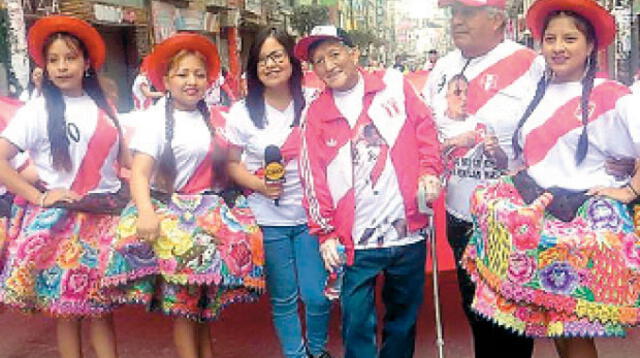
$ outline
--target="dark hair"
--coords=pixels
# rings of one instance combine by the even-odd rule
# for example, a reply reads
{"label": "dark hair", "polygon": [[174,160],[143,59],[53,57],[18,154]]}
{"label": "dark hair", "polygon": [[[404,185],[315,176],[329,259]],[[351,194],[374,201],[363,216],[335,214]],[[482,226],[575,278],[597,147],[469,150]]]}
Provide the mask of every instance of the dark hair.
{"label": "dark hair", "polygon": [[[598,42],[593,25],[584,17],[574,12],[561,10],[553,12],[545,18],[542,34],[546,30],[550,22],[557,17],[566,16],[571,17],[574,21],[576,28],[586,37],[586,41],[593,46],[593,50],[588,56],[586,72],[581,81],[582,89],[580,104],[581,114],[582,130],[575,155],[576,164],[580,165],[585,158],[588,150],[588,135],[587,128],[589,113],[588,104],[594,82],[595,75],[597,71],[597,54]],[[518,123],[512,139],[512,144],[514,151],[514,157],[517,158],[522,152],[522,148],[518,140],[519,134],[522,127],[528,118],[538,105],[544,96],[547,87],[552,78],[546,74],[539,80],[534,97],[528,106]]]}
{"label": "dark hair", "polygon": [[468,84],[469,82],[465,75],[461,73],[458,73],[451,77],[448,82],[447,85],[460,81],[464,82]]}
{"label": "dark hair", "polygon": [[298,126],[300,122],[300,118],[305,104],[302,88],[303,75],[300,61],[294,55],[294,39],[288,34],[284,30],[273,27],[263,28],[256,36],[255,40],[250,49],[246,68],[247,84],[248,93],[245,102],[246,107],[252,121],[256,127],[261,129],[265,127],[264,85],[260,80],[258,76],[258,66],[261,49],[265,41],[269,38],[273,38],[281,44],[285,49],[292,68],[292,72],[289,82],[289,88],[293,99],[294,109],[294,119],[293,126]]}
{"label": "dark hair", "polygon": [[[29,98],[33,93],[33,92],[37,90],[37,87],[34,81],[33,80],[33,74],[37,68],[32,66],[30,67],[34,69],[32,69],[29,76],[29,80],[27,85],[26,90],[29,95]],[[44,76],[44,71],[43,69],[42,76]],[[42,77],[41,79],[41,84],[42,82]]]}
{"label": "dark hair", "polygon": [[[177,172],[176,162],[174,152],[171,144],[174,138],[175,120],[173,113],[175,108],[172,96],[168,92],[165,105],[165,144],[164,149],[158,161],[158,170],[156,179],[160,188],[164,189],[167,193],[172,193]],[[228,183],[228,178],[226,170],[226,154],[223,149],[216,144],[212,156],[213,164],[212,168],[213,174],[213,179],[224,188]],[[211,120],[211,114],[203,98],[197,104],[197,108],[200,112],[207,127],[210,133],[211,140],[215,142],[215,136],[216,132]],[[180,58],[187,54],[193,54],[200,57],[204,60],[204,56],[198,52],[186,50],[181,50],[173,57],[167,70],[168,71],[175,65]],[[214,186],[213,181],[210,185]]]}
{"label": "dark hair", "polygon": [[[51,80],[45,65],[43,69],[42,89],[41,89],[48,115],[47,128],[48,139],[50,144],[53,167],[56,170],[71,171],[72,165],[69,149],[69,140],[66,132],[65,111],[66,106],[64,101],[62,92]],[[102,88],[99,83],[97,74],[91,65],[86,71],[82,83],[82,87],[89,97],[95,102],[99,109],[103,110],[110,118],[118,131],[119,138],[122,138],[122,132],[117,118],[113,108],[109,105]],[[59,39],[64,41],[69,46],[81,50],[84,60],[89,60],[88,50],[82,41],[72,34],[64,32],[55,33],[48,37],[43,46],[43,57],[47,60],[47,53],[53,42]]]}

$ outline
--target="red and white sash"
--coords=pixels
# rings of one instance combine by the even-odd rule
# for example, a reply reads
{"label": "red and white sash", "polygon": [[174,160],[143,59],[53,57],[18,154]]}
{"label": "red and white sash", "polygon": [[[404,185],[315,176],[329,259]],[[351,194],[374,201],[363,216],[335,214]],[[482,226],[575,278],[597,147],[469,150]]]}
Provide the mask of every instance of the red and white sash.
{"label": "red and white sash", "polygon": [[99,110],[98,118],[95,130],[88,144],[87,149],[70,189],[79,194],[84,195],[99,186],[102,176],[102,168],[109,163],[106,162],[113,147],[118,143],[119,135],[118,131],[113,123],[102,110]]}

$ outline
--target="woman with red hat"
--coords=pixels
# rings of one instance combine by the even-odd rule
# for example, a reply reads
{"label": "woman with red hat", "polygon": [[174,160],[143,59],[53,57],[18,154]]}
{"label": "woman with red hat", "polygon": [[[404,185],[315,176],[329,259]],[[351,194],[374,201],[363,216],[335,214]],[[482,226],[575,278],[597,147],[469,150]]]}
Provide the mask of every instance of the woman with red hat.
{"label": "woman with red hat", "polygon": [[640,241],[625,205],[640,195],[640,175],[636,172],[632,178],[620,178],[606,172],[605,163],[607,157],[640,157],[640,109],[626,87],[614,81],[597,78],[597,51],[606,48],[615,37],[615,21],[609,13],[592,0],[537,0],[528,11],[527,22],[534,36],[539,39],[548,70],[539,83],[534,97],[520,120],[513,138],[514,152],[523,159],[525,167],[514,176],[504,178],[495,184],[479,188],[471,199],[476,231],[462,260],[478,284],[473,306],[476,311],[500,324],[530,337],[554,337],[560,357],[597,357],[593,336],[624,336],[626,327],[638,324],[640,319]]}
{"label": "woman with red hat", "polygon": [[[128,165],[119,124],[112,107],[108,104],[96,74],[105,61],[105,44],[97,31],[83,20],[64,16],[50,16],[37,20],[28,33],[29,52],[35,63],[44,70],[41,95],[20,108],[0,137],[0,181],[23,201],[14,206],[5,266],[0,281],[0,298],[5,305],[28,311],[40,311],[57,317],[58,347],[62,357],[81,357],[80,317],[93,317],[91,340],[98,358],[116,357],[116,345],[110,313],[114,306],[111,298],[99,291],[104,256],[114,237],[118,218],[115,202],[122,185],[115,172],[117,163]],[[10,166],[10,160],[20,152],[27,152],[38,172],[39,186],[31,185]]]}
{"label": "woman with red hat", "polygon": [[174,340],[180,358],[212,357],[211,340],[206,321],[215,319],[224,306],[233,302],[254,300],[264,287],[262,236],[244,197],[230,197],[221,192],[226,183],[226,158],[225,145],[218,131],[224,124],[220,113],[207,107],[204,101],[205,91],[218,75],[220,63],[216,46],[203,35],[181,32],[158,44],[149,58],[148,74],[155,88],[166,92],[166,99],[140,114],[139,125],[129,147],[134,154],[130,180],[133,202],[123,211],[105,276],[104,285],[127,288],[129,298],[174,317]]}

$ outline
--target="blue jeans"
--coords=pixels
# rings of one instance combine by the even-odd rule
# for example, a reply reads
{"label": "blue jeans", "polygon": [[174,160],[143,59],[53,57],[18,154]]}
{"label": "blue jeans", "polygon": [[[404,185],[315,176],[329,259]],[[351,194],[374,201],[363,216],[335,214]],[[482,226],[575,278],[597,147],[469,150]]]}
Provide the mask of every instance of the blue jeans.
{"label": "blue jeans", "polygon": [[323,291],[327,274],[322,261],[319,250],[319,244],[317,238],[309,234],[307,225],[277,227],[273,226],[262,226],[266,261],[266,267],[267,288],[270,294],[272,306],[273,322],[284,353],[287,358],[301,358],[306,357],[305,346],[298,310],[298,298],[301,297],[306,313],[307,342],[306,347],[313,354],[318,354],[324,351],[327,341],[330,312],[330,302],[324,295]]}
{"label": "blue jeans", "polygon": [[[417,315],[423,300],[423,288],[425,279],[426,241],[420,242],[404,246],[376,249],[356,250],[354,264],[347,267],[344,278],[341,298],[343,321],[342,333],[345,350],[345,358],[412,358],[414,353]],[[376,341],[377,320],[375,308],[375,290],[376,278],[379,273],[384,273],[383,300],[386,310],[382,337],[381,348],[379,352]]]}

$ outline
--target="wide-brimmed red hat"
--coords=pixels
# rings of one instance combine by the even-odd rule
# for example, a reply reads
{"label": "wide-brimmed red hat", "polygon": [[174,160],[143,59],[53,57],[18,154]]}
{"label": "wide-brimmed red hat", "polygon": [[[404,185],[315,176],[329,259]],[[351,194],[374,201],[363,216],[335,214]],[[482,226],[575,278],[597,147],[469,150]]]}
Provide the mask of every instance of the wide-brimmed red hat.
{"label": "wide-brimmed red hat", "polygon": [[53,15],[38,19],[30,29],[27,37],[29,53],[38,66],[45,68],[46,64],[43,52],[43,47],[46,40],[53,34],[63,32],[71,34],[79,39],[87,49],[91,66],[96,70],[100,69],[104,63],[106,55],[106,50],[104,41],[98,31],[88,23],[80,19],[68,16],[57,15]]}
{"label": "wide-brimmed red hat", "polygon": [[598,49],[604,49],[615,40],[616,29],[615,20],[611,14],[594,0],[536,0],[529,9],[526,16],[526,23],[535,39],[541,40],[543,33],[543,28],[545,20],[550,13],[564,10],[576,13],[584,17],[594,28],[598,44]]}
{"label": "wide-brimmed red hat", "polygon": [[204,36],[193,33],[179,33],[174,35],[155,46],[152,52],[149,56],[146,68],[147,72],[147,76],[157,90],[162,91],[166,90],[163,79],[168,70],[168,67],[173,57],[181,50],[189,50],[198,52],[204,56],[206,64],[208,85],[213,83],[218,76],[220,69],[220,61],[217,49],[214,43]]}

